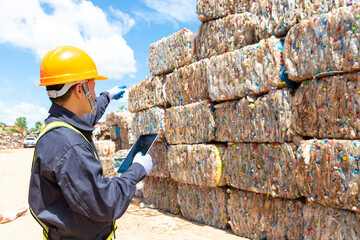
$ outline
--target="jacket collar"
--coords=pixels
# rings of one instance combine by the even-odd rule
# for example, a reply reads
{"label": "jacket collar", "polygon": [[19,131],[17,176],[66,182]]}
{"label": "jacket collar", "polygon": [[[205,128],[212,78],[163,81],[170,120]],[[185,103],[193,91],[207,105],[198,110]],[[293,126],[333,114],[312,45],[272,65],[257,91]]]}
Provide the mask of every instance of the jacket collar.
{"label": "jacket collar", "polygon": [[50,115],[48,117],[44,122],[49,123],[58,120],[63,121],[71,125],[80,130],[87,131],[93,131],[94,127],[88,123],[84,121],[79,117],[75,114],[69,110],[61,106],[54,103],[50,107],[49,111]]}

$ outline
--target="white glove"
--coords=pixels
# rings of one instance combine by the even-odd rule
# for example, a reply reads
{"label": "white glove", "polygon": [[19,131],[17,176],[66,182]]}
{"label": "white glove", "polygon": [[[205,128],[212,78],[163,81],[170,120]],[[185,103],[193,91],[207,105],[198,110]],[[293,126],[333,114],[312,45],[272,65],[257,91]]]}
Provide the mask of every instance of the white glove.
{"label": "white glove", "polygon": [[110,99],[113,99],[118,100],[124,96],[125,90],[123,90],[127,87],[125,86],[116,86],[113,88],[106,91],[109,93]]}
{"label": "white glove", "polygon": [[138,163],[142,165],[145,169],[147,175],[149,174],[152,169],[152,165],[153,165],[151,156],[148,154],[147,153],[144,157],[141,152],[138,152],[135,156],[133,160],[133,163]]}

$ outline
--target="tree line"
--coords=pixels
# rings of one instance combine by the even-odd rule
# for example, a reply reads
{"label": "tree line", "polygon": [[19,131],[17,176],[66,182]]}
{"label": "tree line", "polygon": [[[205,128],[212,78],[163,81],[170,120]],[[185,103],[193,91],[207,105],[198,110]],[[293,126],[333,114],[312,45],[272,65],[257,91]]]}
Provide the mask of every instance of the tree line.
{"label": "tree line", "polygon": [[[16,119],[15,124],[15,128],[4,128],[4,130],[9,132],[12,133],[20,133],[24,138],[28,131],[35,132],[39,132],[43,124],[39,121],[36,122],[34,127],[28,129],[28,125],[27,122],[26,117],[20,117]],[[7,124],[1,123],[0,122],[0,126],[3,125],[5,126]]]}

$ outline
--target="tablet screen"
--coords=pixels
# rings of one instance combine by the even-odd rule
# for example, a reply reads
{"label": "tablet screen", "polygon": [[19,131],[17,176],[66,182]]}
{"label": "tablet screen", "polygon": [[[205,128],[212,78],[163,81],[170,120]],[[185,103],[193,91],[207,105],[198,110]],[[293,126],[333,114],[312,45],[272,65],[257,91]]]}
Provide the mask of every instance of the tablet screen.
{"label": "tablet screen", "polygon": [[118,173],[124,173],[131,165],[135,156],[140,151],[143,155],[147,154],[147,153],[155,141],[157,137],[158,133],[155,134],[151,134],[141,135],[131,149],[129,153],[122,164],[118,169]]}

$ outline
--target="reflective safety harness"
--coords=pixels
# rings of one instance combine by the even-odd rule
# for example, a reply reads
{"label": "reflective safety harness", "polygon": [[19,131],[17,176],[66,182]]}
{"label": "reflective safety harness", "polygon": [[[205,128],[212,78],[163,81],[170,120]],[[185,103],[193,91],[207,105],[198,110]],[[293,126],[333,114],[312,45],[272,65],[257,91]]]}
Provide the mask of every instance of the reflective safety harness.
{"label": "reflective safety harness", "polygon": [[[91,147],[92,147],[91,143],[88,140],[81,132],[69,124],[66,123],[61,121],[55,121],[45,125],[41,128],[41,132],[37,139],[36,144],[37,146],[37,143],[41,137],[45,135],[47,133],[56,128],[65,127],[69,128],[78,133],[88,142]],[[48,227],[38,219],[33,210],[30,207],[30,211],[32,215],[41,226],[43,229],[43,240],[51,240],[50,233],[51,229]],[[112,230],[110,234],[106,239],[107,240],[111,240],[114,236],[115,238],[115,231],[117,228],[116,222],[114,221],[113,220],[112,226]],[[35,162],[36,152],[36,146],[35,148],[34,154],[33,158],[32,167],[33,168]],[[96,159],[99,160],[95,151],[93,153]]]}

